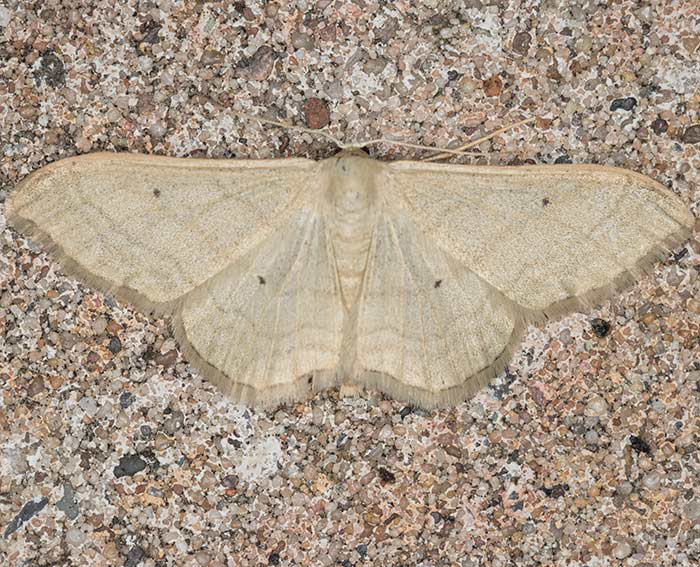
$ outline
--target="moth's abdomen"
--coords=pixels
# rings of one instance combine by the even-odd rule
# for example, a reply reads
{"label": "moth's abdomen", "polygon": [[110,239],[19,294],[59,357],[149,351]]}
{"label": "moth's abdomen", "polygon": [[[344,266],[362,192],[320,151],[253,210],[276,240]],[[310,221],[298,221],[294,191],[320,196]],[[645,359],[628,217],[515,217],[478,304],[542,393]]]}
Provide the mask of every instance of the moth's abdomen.
{"label": "moth's abdomen", "polygon": [[344,300],[348,309],[354,304],[358,296],[364,274],[371,236],[372,226],[368,221],[370,209],[368,207],[361,210],[339,209],[336,221],[332,226],[331,233],[336,259],[339,278]]}
{"label": "moth's abdomen", "polygon": [[330,182],[326,196],[328,224],[337,266],[339,280],[346,308],[350,309],[357,300],[364,276],[377,206],[377,194],[374,180],[376,176],[376,163],[363,153],[351,151],[330,159],[326,165],[333,169],[330,173]]}

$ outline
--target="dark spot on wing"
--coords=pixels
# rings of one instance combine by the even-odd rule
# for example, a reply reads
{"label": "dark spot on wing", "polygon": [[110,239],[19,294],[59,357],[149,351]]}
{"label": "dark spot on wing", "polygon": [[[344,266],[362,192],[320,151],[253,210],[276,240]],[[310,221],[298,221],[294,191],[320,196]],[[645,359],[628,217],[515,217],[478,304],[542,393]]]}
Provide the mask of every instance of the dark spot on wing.
{"label": "dark spot on wing", "polygon": [[443,280],[441,279],[439,279],[435,281],[434,286],[435,289],[439,288],[441,285]]}
{"label": "dark spot on wing", "polygon": [[550,204],[550,201],[548,197],[544,197],[542,200],[542,206],[545,207],[549,204]]}
{"label": "dark spot on wing", "polygon": [[265,278],[259,275],[258,276],[257,275],[258,279],[260,285],[265,285],[266,283],[266,282]]}
{"label": "dark spot on wing", "polygon": [[161,191],[158,189],[154,189],[153,192],[154,197],[159,198],[161,194]]}
{"label": "dark spot on wing", "polygon": [[674,259],[677,263],[679,261],[688,254],[688,249],[684,246],[679,252],[674,255]]}
{"label": "dark spot on wing", "polygon": [[603,338],[609,334],[610,328],[610,323],[600,318],[594,318],[591,322],[592,329],[596,336]]}

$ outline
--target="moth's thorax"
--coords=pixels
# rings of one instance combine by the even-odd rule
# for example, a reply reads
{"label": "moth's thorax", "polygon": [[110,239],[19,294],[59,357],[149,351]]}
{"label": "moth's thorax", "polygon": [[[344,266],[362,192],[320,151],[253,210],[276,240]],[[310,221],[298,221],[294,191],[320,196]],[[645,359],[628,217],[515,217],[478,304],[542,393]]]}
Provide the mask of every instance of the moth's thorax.
{"label": "moth's thorax", "polygon": [[357,299],[364,274],[374,224],[377,211],[378,197],[376,180],[380,171],[380,163],[368,157],[365,153],[358,150],[347,150],[325,161],[328,184],[326,188],[325,201],[327,218],[343,296],[346,308],[350,309]]}

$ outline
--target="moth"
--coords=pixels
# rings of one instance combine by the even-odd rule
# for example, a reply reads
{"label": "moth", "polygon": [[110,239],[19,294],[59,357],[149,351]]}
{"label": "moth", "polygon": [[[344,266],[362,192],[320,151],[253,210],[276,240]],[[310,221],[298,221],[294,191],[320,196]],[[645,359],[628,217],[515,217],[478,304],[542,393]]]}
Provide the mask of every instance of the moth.
{"label": "moth", "polygon": [[6,209],[11,225],[49,247],[69,272],[149,313],[170,316],[177,339],[192,365],[233,400],[268,406],[304,398],[312,392],[344,383],[361,385],[426,408],[465,400],[505,367],[528,324],[590,306],[637,278],[688,235],[695,219],[680,199],[656,181],[628,170],[593,165],[473,166],[408,161],[380,162],[358,149],[347,149],[328,159],[218,160],[101,153],[60,160],[27,176],[10,196]]}

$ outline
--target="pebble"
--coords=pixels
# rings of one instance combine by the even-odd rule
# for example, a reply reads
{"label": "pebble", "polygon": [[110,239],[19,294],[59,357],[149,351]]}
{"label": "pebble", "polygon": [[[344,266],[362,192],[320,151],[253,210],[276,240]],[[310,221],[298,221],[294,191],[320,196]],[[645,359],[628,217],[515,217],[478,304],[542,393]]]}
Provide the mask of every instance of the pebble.
{"label": "pebble", "polygon": [[655,134],[659,135],[665,133],[668,129],[668,123],[664,120],[660,118],[656,118],[651,124],[651,128]]}
{"label": "pebble", "polygon": [[172,435],[182,428],[184,424],[184,414],[179,411],[175,411],[170,417],[166,419],[163,425],[166,432],[170,435]]}
{"label": "pebble", "polygon": [[691,521],[700,520],[700,499],[694,498],[685,505],[683,511],[686,518]]}
{"label": "pebble", "polygon": [[595,397],[589,401],[585,408],[584,412],[586,416],[593,417],[601,417],[607,415],[608,411],[608,405],[605,399],[601,397]]}
{"label": "pebble", "polygon": [[370,59],[366,61],[363,68],[366,73],[371,75],[375,73],[377,75],[382,73],[388,63],[387,59],[381,58],[377,58],[373,59]]}
{"label": "pebble", "polygon": [[305,49],[309,50],[313,48],[314,44],[312,38],[307,34],[298,31],[292,33],[291,37],[291,41],[292,45],[295,49]]}
{"label": "pebble", "polygon": [[484,93],[489,97],[495,97],[500,95],[503,86],[502,81],[500,77],[495,75],[484,81],[483,85]]}
{"label": "pebble", "polygon": [[48,502],[48,499],[44,497],[39,499],[31,500],[23,505],[19,512],[7,526],[4,532],[3,537],[6,539],[21,527],[26,522],[43,510]]}
{"label": "pebble", "polygon": [[39,65],[34,72],[34,76],[37,82],[42,82],[49,87],[56,88],[65,85],[65,68],[62,60],[53,51],[46,49],[42,54],[39,61]]}
{"label": "pebble", "polygon": [[104,333],[107,327],[107,321],[104,317],[100,317],[93,322],[92,326],[92,330],[95,335],[100,335]]}
{"label": "pebble", "polygon": [[206,66],[222,65],[225,61],[225,57],[223,53],[217,50],[206,50],[203,54],[200,60],[200,64]]}
{"label": "pebble", "polygon": [[157,433],[153,441],[154,448],[159,451],[161,451],[173,445],[173,439],[161,433]]}
{"label": "pebble", "polygon": [[11,14],[9,9],[4,6],[0,6],[0,28],[2,28],[6,27],[9,23],[11,18]]}
{"label": "pebble", "polygon": [[149,133],[152,138],[157,140],[163,138],[166,132],[166,126],[164,122],[160,120],[157,120],[150,125],[149,129]]}
{"label": "pebble", "polygon": [[614,557],[621,560],[626,558],[632,553],[632,549],[630,545],[626,542],[619,542],[615,547],[613,551]]}
{"label": "pebble", "polygon": [[70,527],[66,532],[66,542],[70,545],[74,547],[78,547],[82,545],[85,541],[86,537],[85,533],[81,529],[74,527]]}
{"label": "pebble", "polygon": [[681,137],[681,142],[691,144],[700,143],[700,124],[696,124],[689,127],[685,129]]}
{"label": "pebble", "polygon": [[627,496],[632,493],[634,488],[632,484],[628,481],[623,481],[618,487],[618,491],[621,495],[626,496]]}
{"label": "pebble", "polygon": [[318,98],[308,98],[304,104],[304,114],[307,127],[313,129],[319,129],[327,126],[330,122],[330,112],[326,103],[326,102]]}
{"label": "pebble", "polygon": [[585,439],[587,444],[595,445],[599,441],[599,437],[598,433],[594,430],[588,430],[585,435]]}
{"label": "pebble", "polygon": [[134,401],[134,397],[131,392],[125,391],[120,395],[119,400],[120,408],[124,409],[128,408]]}
{"label": "pebble", "polygon": [[615,99],[610,106],[610,110],[613,111],[619,110],[630,111],[634,109],[637,104],[637,100],[633,97],[627,97],[625,98]]}
{"label": "pebble", "polygon": [[211,558],[210,554],[204,551],[198,551],[195,555],[195,560],[199,566],[203,567],[207,567],[211,562]]}
{"label": "pebble", "polygon": [[63,487],[63,497],[56,503],[56,507],[60,510],[65,513],[70,520],[76,519],[79,513],[79,507],[75,499],[75,493],[73,487],[70,483],[64,483]]}
{"label": "pebble", "polygon": [[46,391],[46,387],[42,378],[37,376],[30,382],[27,388],[27,393],[29,397],[34,397],[38,396]]}
{"label": "pebble", "polygon": [[169,367],[173,365],[177,360],[178,355],[176,349],[172,349],[163,354],[157,354],[154,358],[154,362],[158,365],[165,367]]}
{"label": "pebble", "polygon": [[700,314],[700,300],[699,300],[692,298],[687,301],[687,309],[692,313],[696,314]]}
{"label": "pebble", "polygon": [[527,32],[518,32],[514,37],[512,45],[514,51],[519,54],[524,55],[528,53],[530,45],[532,40],[531,35]]}
{"label": "pebble", "polygon": [[138,567],[141,563],[143,559],[146,555],[145,551],[138,545],[134,545],[128,552],[126,557],[126,561],[123,563],[123,567]]}
{"label": "pebble", "polygon": [[236,69],[238,76],[247,80],[262,81],[267,79],[271,73],[274,66],[275,57],[275,53],[270,46],[264,45],[259,47],[252,57],[240,63]]}
{"label": "pebble", "polygon": [[116,478],[127,476],[132,476],[142,471],[147,467],[147,463],[137,454],[129,454],[121,457],[118,464],[113,471]]}
{"label": "pebble", "polygon": [[95,416],[99,408],[94,398],[89,396],[85,396],[79,401],[79,405],[86,414],[91,417]]}
{"label": "pebble", "polygon": [[122,347],[121,341],[120,341],[118,337],[111,337],[111,338],[108,345],[108,349],[113,355],[116,354],[121,351]]}
{"label": "pebble", "polygon": [[656,471],[651,471],[644,476],[642,480],[642,484],[649,490],[654,490],[658,489],[661,483],[661,475]]}
{"label": "pebble", "polygon": [[600,318],[594,318],[591,322],[592,329],[597,337],[602,338],[606,337],[609,333],[611,327],[609,322],[604,320]]}
{"label": "pebble", "polygon": [[312,420],[315,426],[320,426],[323,424],[324,418],[324,413],[322,409],[317,406],[313,408],[312,413]]}

